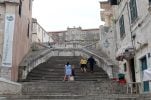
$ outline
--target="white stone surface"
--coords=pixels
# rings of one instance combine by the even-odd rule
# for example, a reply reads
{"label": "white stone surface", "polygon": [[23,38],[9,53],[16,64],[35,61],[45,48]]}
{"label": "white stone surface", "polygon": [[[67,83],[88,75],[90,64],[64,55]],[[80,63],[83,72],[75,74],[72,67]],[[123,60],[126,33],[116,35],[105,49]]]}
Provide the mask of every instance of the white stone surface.
{"label": "white stone surface", "polygon": [[21,92],[22,85],[18,83],[14,82],[11,81],[3,78],[0,78],[0,94],[20,94]]}

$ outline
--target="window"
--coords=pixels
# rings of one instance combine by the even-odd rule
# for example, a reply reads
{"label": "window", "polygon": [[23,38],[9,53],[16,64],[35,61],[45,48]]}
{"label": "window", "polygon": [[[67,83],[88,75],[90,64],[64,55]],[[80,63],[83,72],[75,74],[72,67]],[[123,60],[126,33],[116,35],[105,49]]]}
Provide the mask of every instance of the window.
{"label": "window", "polygon": [[29,0],[29,10],[31,10],[32,2],[32,0]]}
{"label": "window", "polygon": [[151,0],[149,0],[149,5],[151,5]]}
{"label": "window", "polygon": [[122,40],[125,36],[125,32],[124,21],[124,16],[122,15],[119,21],[120,32],[120,36]]}
{"label": "window", "polygon": [[27,32],[27,36],[29,39],[30,29],[30,24],[28,22]]}
{"label": "window", "polygon": [[130,6],[131,19],[131,23],[133,23],[136,19],[138,17],[137,12],[136,0],[130,0],[129,4]]}
{"label": "window", "polygon": [[113,5],[118,5],[118,0],[109,0],[110,4]]}
{"label": "window", "polygon": [[127,67],[125,62],[124,67],[124,72],[128,71],[127,70]]}
{"label": "window", "polygon": [[122,1],[123,0],[118,0],[118,4],[120,4]]}
{"label": "window", "polygon": [[22,10],[22,0],[20,0],[19,9],[19,16],[21,16]]}

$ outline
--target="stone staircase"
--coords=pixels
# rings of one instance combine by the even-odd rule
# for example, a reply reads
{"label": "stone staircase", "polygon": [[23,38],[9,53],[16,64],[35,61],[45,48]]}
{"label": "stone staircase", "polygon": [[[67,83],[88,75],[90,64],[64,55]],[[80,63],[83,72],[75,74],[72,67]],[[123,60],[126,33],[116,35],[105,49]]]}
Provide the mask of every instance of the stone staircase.
{"label": "stone staircase", "polygon": [[[86,73],[82,73],[80,70],[80,64],[79,66],[80,57],[67,57],[61,56],[63,57],[51,57],[47,62],[43,63],[38,66],[28,74],[27,79],[20,82],[23,86],[22,89],[22,93],[19,95],[3,95],[3,98],[0,98],[0,100],[145,100],[143,99],[139,99],[139,95],[135,95],[125,94],[126,92],[126,87],[117,83],[117,82],[110,80],[107,75],[102,69],[97,66],[95,66],[94,71],[94,73],[90,73],[89,71]],[[69,61],[71,65],[75,65],[75,72],[76,76],[75,77],[75,81],[63,81],[64,73],[64,65],[65,65],[67,61]]]}
{"label": "stone staircase", "polygon": [[75,80],[78,81],[94,81],[102,79],[104,79],[108,78],[107,74],[100,68],[99,67],[95,67],[94,71],[96,72],[94,73],[93,74],[88,72],[89,73],[82,73],[80,70],[80,66],[79,61],[80,63],[80,57],[53,57],[46,62],[41,64],[36,68],[29,73],[26,80],[24,81],[34,81],[39,80],[56,81],[62,81],[64,76],[64,68],[65,64],[69,61],[72,66],[74,65],[75,67],[75,75],[76,73]]}

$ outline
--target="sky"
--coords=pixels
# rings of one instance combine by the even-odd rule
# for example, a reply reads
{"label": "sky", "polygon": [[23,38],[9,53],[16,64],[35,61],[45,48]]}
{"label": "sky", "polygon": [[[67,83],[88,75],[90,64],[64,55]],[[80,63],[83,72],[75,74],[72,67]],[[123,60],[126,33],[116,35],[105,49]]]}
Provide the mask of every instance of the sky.
{"label": "sky", "polygon": [[38,23],[47,31],[59,31],[66,30],[68,26],[69,28],[78,27],[82,27],[82,29],[96,28],[100,28],[98,27],[104,23],[102,21],[101,23],[100,14],[100,10],[99,1],[102,1],[100,0],[34,0],[33,3],[33,10],[32,17],[37,19]]}

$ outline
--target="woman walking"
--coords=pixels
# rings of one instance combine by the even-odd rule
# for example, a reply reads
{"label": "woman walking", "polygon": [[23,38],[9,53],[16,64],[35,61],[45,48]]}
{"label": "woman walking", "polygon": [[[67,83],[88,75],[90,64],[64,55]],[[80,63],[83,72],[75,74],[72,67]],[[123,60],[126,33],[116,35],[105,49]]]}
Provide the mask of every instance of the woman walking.
{"label": "woman walking", "polygon": [[70,76],[71,78],[72,72],[72,68],[70,64],[69,63],[68,61],[67,64],[65,66],[65,72],[64,81],[69,80]]}

